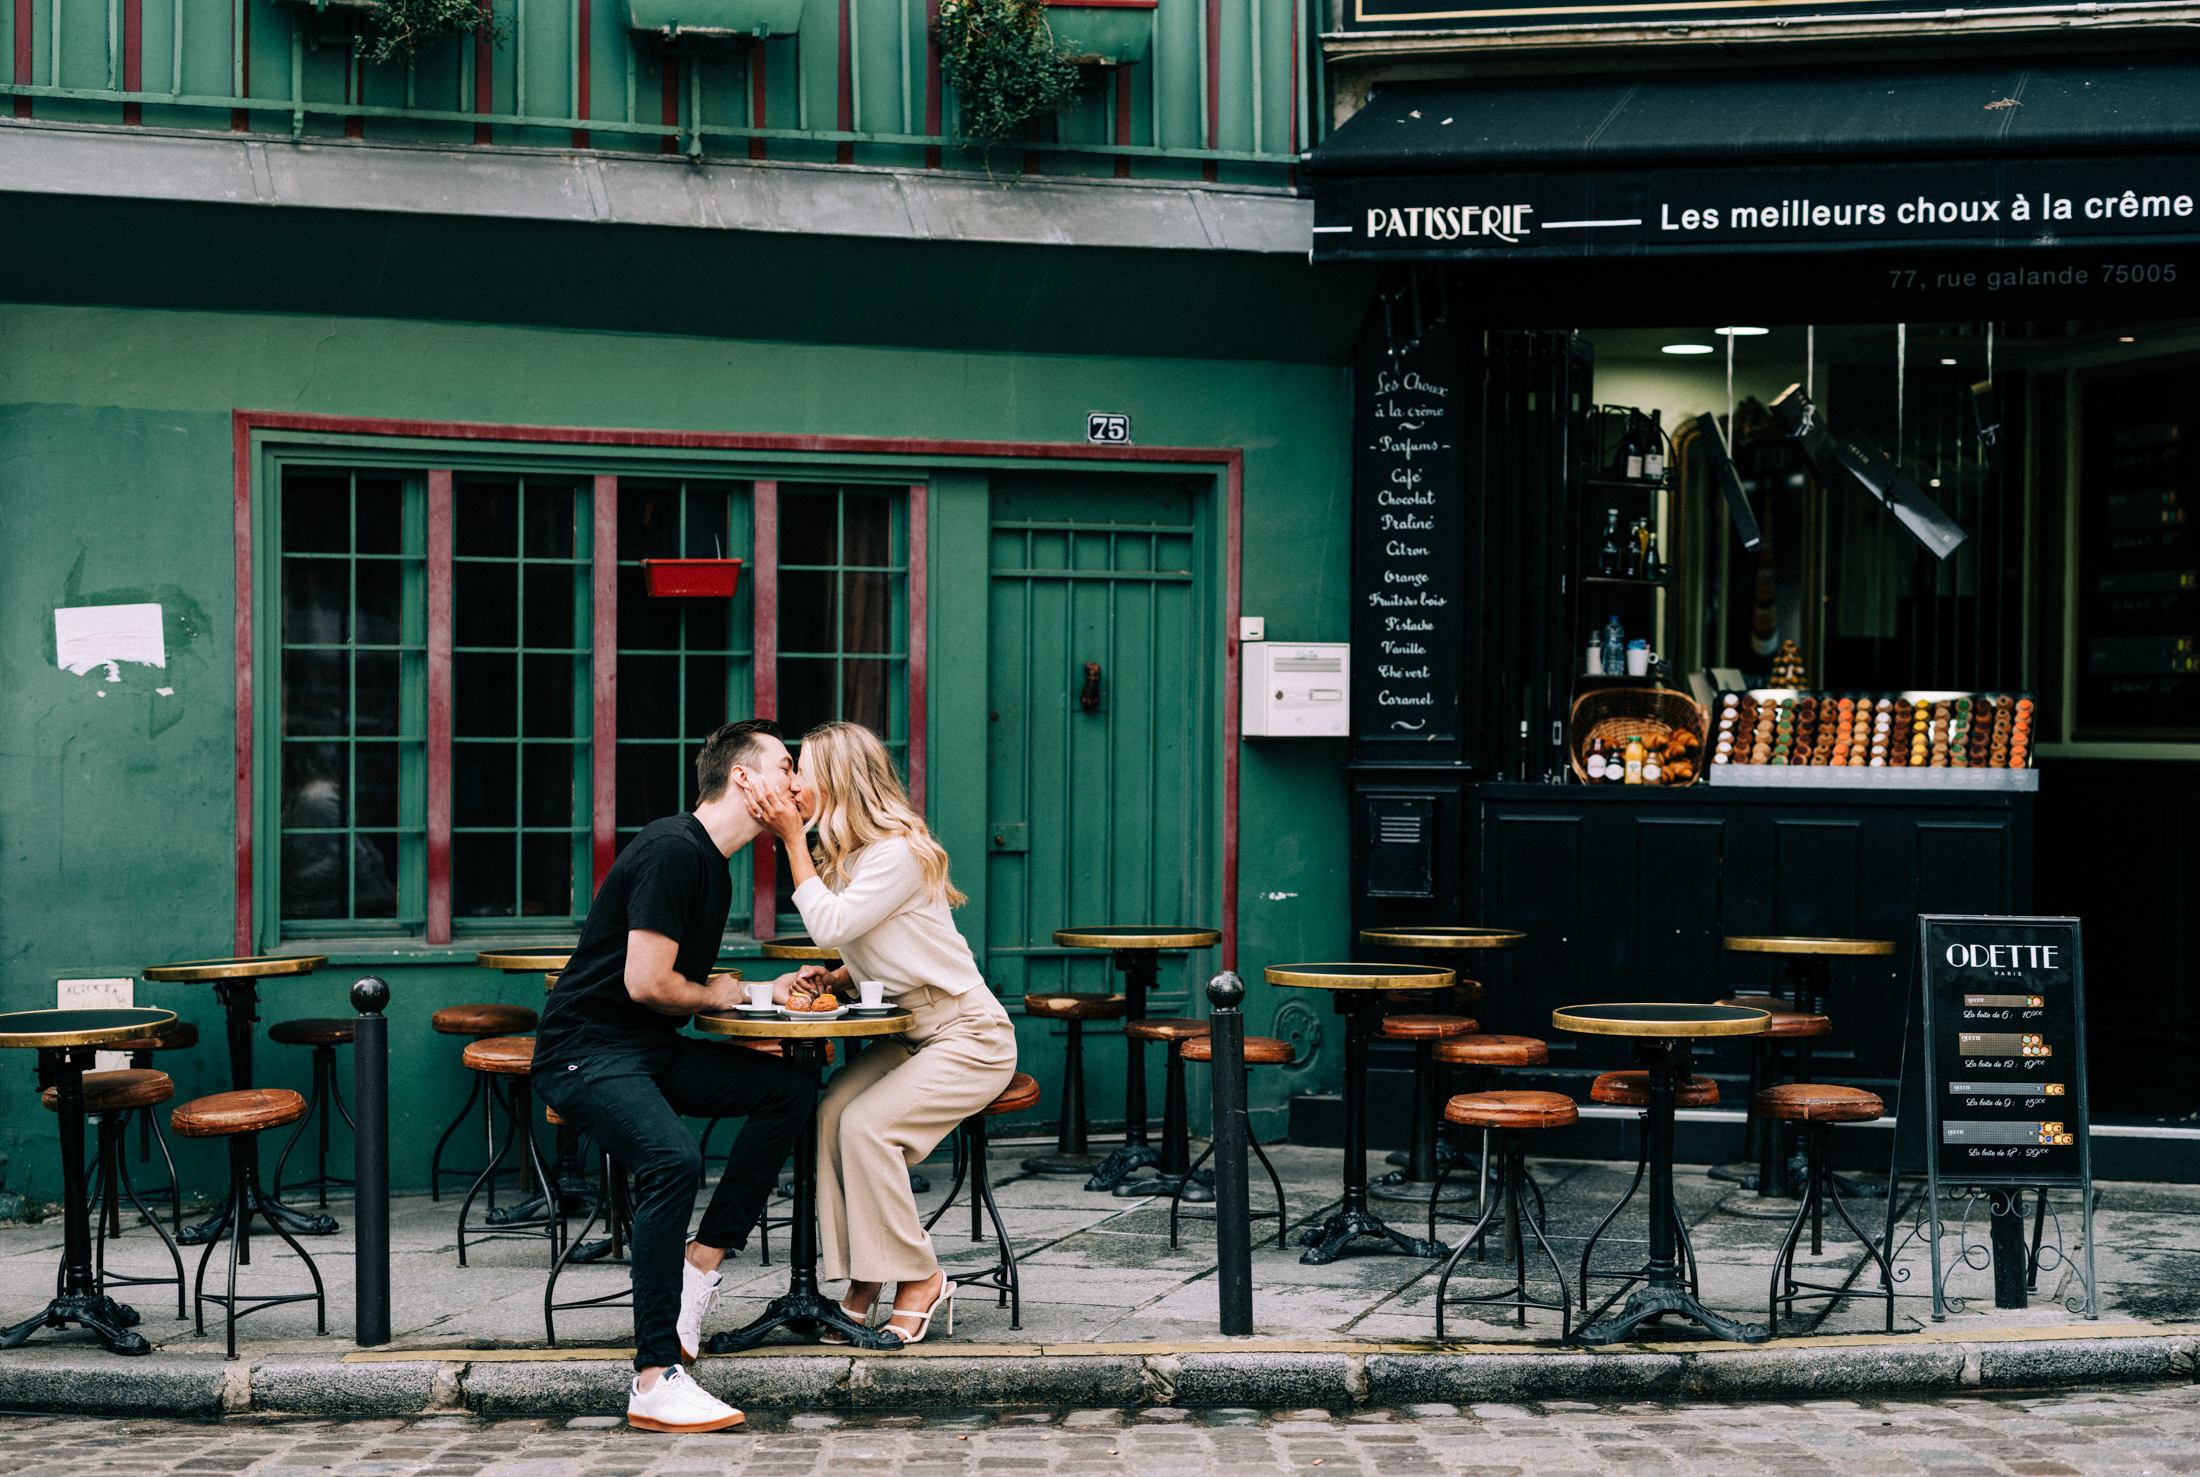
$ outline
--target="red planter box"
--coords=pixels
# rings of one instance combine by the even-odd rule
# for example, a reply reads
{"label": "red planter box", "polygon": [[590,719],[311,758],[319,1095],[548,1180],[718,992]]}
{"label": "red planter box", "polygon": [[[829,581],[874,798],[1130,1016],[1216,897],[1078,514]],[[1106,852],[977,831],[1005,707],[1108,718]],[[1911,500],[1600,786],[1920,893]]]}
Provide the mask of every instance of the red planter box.
{"label": "red planter box", "polygon": [[643,563],[648,595],[654,598],[732,597],[736,592],[742,561],[737,559],[644,559]]}

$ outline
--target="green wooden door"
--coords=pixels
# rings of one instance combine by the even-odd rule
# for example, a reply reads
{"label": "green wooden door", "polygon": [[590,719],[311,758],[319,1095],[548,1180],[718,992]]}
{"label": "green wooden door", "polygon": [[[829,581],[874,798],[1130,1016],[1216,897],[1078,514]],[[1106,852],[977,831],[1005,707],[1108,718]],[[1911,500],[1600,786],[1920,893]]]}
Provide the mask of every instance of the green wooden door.
{"label": "green wooden door", "polygon": [[[1205,637],[1215,619],[1205,487],[1177,479],[1113,475],[994,480],[990,501],[986,909],[986,972],[1014,1012],[1028,991],[1115,991],[1121,984],[1106,953],[1056,948],[1051,935],[1060,927],[1106,923],[1214,924],[1218,876],[1211,746],[1213,687]],[[1119,1026],[1087,1029],[1086,1071],[1089,1113],[1095,1125],[1121,1122],[1124,1060]],[[1203,1014],[1188,992],[1216,968],[1215,951],[1163,956],[1150,1015]],[[1054,1122],[1061,1064],[1061,1027],[1028,1021],[1020,1030],[1023,1061],[1049,1094],[1031,1120]],[[1150,1113],[1159,1114],[1161,1075],[1158,1053],[1149,1062]]]}

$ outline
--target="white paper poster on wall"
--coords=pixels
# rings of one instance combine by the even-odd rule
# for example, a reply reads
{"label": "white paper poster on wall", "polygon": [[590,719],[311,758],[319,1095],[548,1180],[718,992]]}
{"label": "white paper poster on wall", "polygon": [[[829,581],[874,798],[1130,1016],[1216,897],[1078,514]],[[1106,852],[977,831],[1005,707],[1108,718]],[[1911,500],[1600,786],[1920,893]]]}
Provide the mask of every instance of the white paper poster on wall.
{"label": "white paper poster on wall", "polygon": [[55,609],[57,666],[80,676],[104,666],[108,682],[121,682],[120,663],[126,662],[166,668],[162,605],[156,603],[63,607]]}
{"label": "white paper poster on wall", "polygon": [[[130,1008],[134,1006],[134,979],[129,977],[60,980],[56,988],[56,1007],[63,1009],[91,1009]],[[96,1054],[94,1070],[104,1071],[125,1069],[131,1066],[130,1053],[101,1051]]]}

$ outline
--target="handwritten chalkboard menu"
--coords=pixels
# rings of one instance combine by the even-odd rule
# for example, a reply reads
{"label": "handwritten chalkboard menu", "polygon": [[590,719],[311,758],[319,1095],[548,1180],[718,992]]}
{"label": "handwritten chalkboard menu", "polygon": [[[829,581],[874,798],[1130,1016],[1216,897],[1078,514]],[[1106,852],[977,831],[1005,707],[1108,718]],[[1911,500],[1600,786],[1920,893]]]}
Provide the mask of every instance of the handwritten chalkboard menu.
{"label": "handwritten chalkboard menu", "polygon": [[1904,1116],[1922,1108],[1931,1165],[1938,1184],[2081,1184],[2088,1178],[2087,1116],[2080,925],[2077,919],[1925,915],[1920,918],[1919,974],[1922,981],[1922,1103],[1901,1102]]}
{"label": "handwritten chalkboard menu", "polygon": [[2078,680],[2076,720],[2080,738],[2200,737],[2200,522],[2200,369],[2181,370],[2092,382],[2086,390],[2076,592]]}
{"label": "handwritten chalkboard menu", "polygon": [[1364,333],[1356,368],[1356,444],[1353,519],[1352,723],[1362,747],[1413,749],[1424,757],[1428,745],[1458,745],[1462,723],[1460,662],[1465,618],[1463,583],[1466,526],[1463,439],[1468,408],[1455,336],[1443,322],[1423,324],[1417,342],[1387,341],[1382,333]]}

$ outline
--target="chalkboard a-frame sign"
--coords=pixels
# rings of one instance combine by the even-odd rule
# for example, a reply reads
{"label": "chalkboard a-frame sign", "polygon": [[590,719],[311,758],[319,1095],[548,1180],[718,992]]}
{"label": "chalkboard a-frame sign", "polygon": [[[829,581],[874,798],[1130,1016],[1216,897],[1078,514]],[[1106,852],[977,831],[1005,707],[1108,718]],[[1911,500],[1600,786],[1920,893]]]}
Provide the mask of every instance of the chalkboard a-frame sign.
{"label": "chalkboard a-frame sign", "polygon": [[[1940,1258],[1940,1195],[1943,1188],[2017,1190],[2072,1186],[2080,1191],[2088,1315],[2095,1315],[2081,925],[2077,918],[1921,914],[1913,1000],[1898,1110],[1895,1171],[1923,1169],[1927,1177],[1935,1320],[1943,1317]],[[1890,1176],[1890,1229],[1895,1176]]]}

